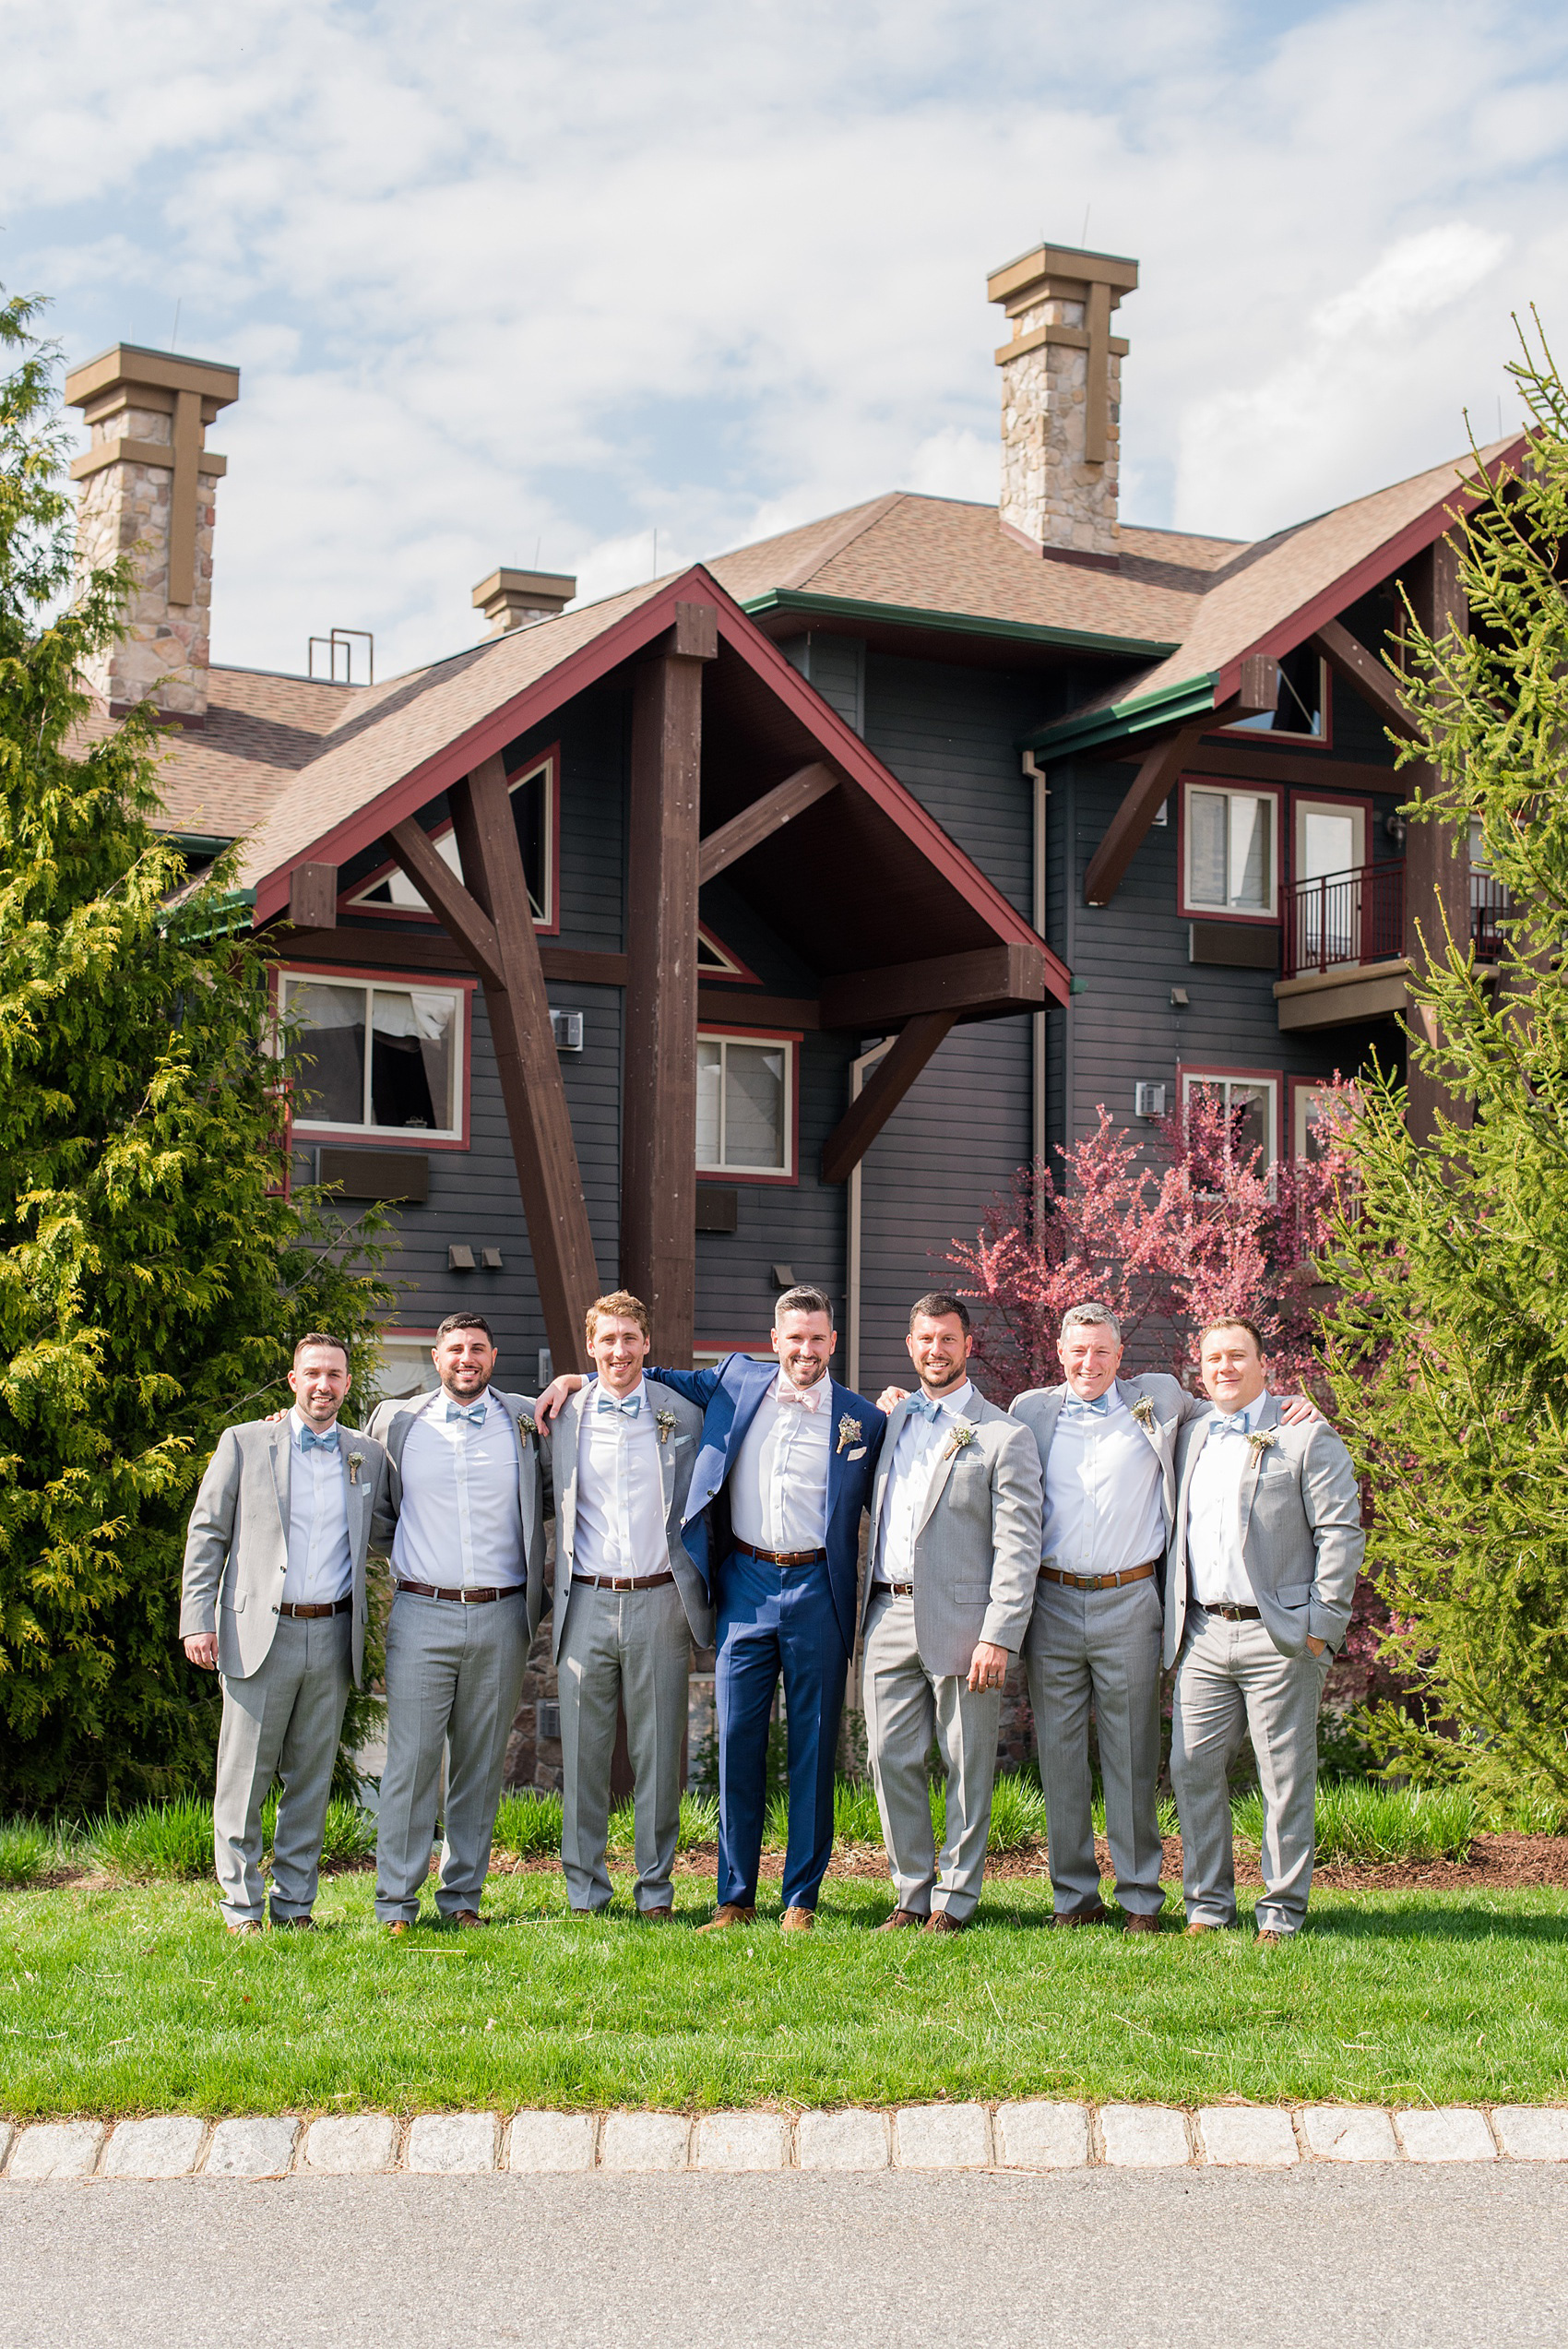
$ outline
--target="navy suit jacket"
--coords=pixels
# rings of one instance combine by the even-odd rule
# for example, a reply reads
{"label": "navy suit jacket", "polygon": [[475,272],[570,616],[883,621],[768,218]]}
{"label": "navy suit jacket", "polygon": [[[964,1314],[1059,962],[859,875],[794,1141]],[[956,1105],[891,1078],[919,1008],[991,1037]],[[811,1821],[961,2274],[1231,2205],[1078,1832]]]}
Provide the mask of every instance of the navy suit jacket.
{"label": "navy suit jacket", "polygon": [[[778,1372],[778,1365],[735,1353],[715,1369],[686,1373],[649,1366],[646,1373],[705,1410],[704,1425],[689,1486],[683,1532],[684,1545],[713,1593],[716,1568],[729,1545],[717,1550],[707,1509],[719,1499],[757,1409]],[[869,1501],[873,1477],[886,1425],[885,1416],[864,1398],[831,1380],[832,1425],[826,1544],[832,1595],[848,1650],[854,1647],[861,1516]],[[852,1442],[840,1444],[840,1427],[846,1418],[858,1423],[860,1432]]]}

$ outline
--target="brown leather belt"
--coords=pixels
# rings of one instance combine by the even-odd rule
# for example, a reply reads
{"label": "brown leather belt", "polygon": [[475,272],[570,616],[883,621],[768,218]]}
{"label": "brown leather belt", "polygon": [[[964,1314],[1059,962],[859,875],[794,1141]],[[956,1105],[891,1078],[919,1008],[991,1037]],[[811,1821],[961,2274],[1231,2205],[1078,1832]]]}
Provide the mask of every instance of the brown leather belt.
{"label": "brown leather belt", "polygon": [[1158,1559],[1146,1562],[1134,1568],[1105,1576],[1075,1576],[1044,1565],[1039,1570],[1039,1579],[1078,1590],[1115,1589],[1154,1578],[1159,1563]]}
{"label": "brown leather belt", "polygon": [[277,1612],[282,1616],[294,1619],[310,1620],[334,1617],[350,1612],[352,1605],[352,1597],[346,1597],[333,1604],[300,1604],[281,1603]]}
{"label": "brown leather belt", "polygon": [[894,1595],[903,1597],[913,1595],[914,1586],[912,1582],[888,1582],[873,1586],[873,1595],[875,1589],[885,1589]]}
{"label": "brown leather belt", "polygon": [[1256,1606],[1224,1604],[1206,1605],[1202,1601],[1194,1601],[1194,1604],[1201,1607],[1206,1614],[1233,1622],[1261,1620],[1261,1610]]}
{"label": "brown leather belt", "polygon": [[574,1571],[571,1580],[576,1583],[579,1582],[591,1587],[623,1592],[666,1586],[674,1582],[675,1577],[671,1569],[658,1574],[638,1578],[588,1575]]}
{"label": "brown leather belt", "polygon": [[734,1545],[736,1550],[761,1561],[781,1567],[800,1567],[826,1560],[828,1555],[826,1547],[791,1552],[781,1552],[761,1549],[739,1541]]}
{"label": "brown leather belt", "polygon": [[410,1580],[398,1580],[396,1586],[398,1592],[451,1603],[467,1604],[493,1603],[521,1593],[523,1586],[519,1584],[503,1589],[444,1589]]}

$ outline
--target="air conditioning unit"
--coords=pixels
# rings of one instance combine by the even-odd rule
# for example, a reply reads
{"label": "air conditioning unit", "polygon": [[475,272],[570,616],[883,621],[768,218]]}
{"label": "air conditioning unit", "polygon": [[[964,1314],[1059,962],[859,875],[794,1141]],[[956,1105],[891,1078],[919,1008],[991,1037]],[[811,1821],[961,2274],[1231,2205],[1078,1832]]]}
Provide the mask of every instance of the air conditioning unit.
{"label": "air conditioning unit", "polygon": [[1166,1115],[1166,1086],[1162,1083],[1137,1082],[1134,1087],[1134,1114],[1138,1118],[1154,1119]]}
{"label": "air conditioning unit", "polygon": [[579,1010],[566,1010],[551,1008],[550,1016],[553,1042],[557,1050],[564,1052],[581,1052],[584,1047],[584,1014]]}

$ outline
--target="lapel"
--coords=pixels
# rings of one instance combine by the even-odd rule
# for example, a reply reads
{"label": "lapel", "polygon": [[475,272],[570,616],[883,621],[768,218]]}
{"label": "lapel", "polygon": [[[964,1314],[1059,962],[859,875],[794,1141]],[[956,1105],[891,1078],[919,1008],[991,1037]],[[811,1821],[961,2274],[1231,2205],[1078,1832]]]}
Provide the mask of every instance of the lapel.
{"label": "lapel", "polygon": [[291,1487],[291,1467],[293,1446],[291,1414],[288,1414],[281,1423],[276,1424],[269,1432],[269,1460],[282,1536],[286,1551],[290,1533]]}
{"label": "lapel", "polygon": [[1214,1422],[1212,1417],[1195,1423],[1182,1480],[1178,1504],[1177,1555],[1185,1557],[1186,1532],[1189,1518],[1191,1484],[1199,1459],[1208,1439]]}
{"label": "lapel", "polygon": [[1048,1457],[1053,1442],[1068,1389],[1063,1385],[1046,1390],[1037,1438],[1037,1444],[1043,1462]]}
{"label": "lapel", "polygon": [[[1159,1461],[1162,1469],[1165,1465],[1165,1455],[1161,1442],[1158,1412],[1151,1403],[1150,1414],[1146,1419],[1134,1413],[1134,1423]],[[1140,1379],[1117,1379],[1116,1384],[1127,1401],[1130,1412],[1135,1402],[1146,1400]]]}
{"label": "lapel", "polygon": [[492,1387],[489,1391],[509,1424],[517,1459],[519,1508],[526,1553],[529,1528],[533,1520],[533,1505],[538,1470],[531,1445],[523,1434],[513,1401]]}
{"label": "lapel", "polygon": [[[594,1393],[597,1382],[592,1379],[572,1394],[555,1424],[554,1453],[558,1460],[555,1487],[557,1501],[557,1560],[564,1560],[568,1575],[575,1552],[575,1523],[581,1418],[587,1399]],[[560,1566],[558,1562],[557,1583],[561,1583]]]}
{"label": "lapel", "polygon": [[[1239,1528],[1240,1544],[1244,1553],[1252,1509],[1265,1454],[1249,1444],[1249,1457],[1241,1479],[1238,1493]],[[1277,1425],[1279,1418],[1279,1404],[1273,1395],[1265,1395],[1253,1424],[1253,1431]]]}
{"label": "lapel", "polygon": [[657,1412],[662,1405],[660,1400],[671,1391],[645,1377],[645,1391],[648,1400],[648,1408],[656,1414],[655,1436],[660,1475],[664,1514],[667,1529],[671,1523],[675,1473],[675,1456],[679,1434],[678,1426],[671,1428],[667,1440],[660,1441],[657,1422]]}
{"label": "lapel", "polygon": [[[915,1537],[917,1541],[925,1529],[944,1490],[957,1457],[958,1449],[954,1442],[955,1426],[944,1423],[940,1430],[943,1441],[936,1466],[930,1479],[921,1514],[915,1527]],[[970,1425],[979,1426],[988,1407],[976,1389],[973,1401],[961,1415]]]}
{"label": "lapel", "polygon": [[363,1554],[364,1544],[361,1538],[366,1524],[365,1512],[369,1496],[368,1462],[362,1467],[357,1483],[350,1478],[348,1454],[353,1448],[352,1438],[355,1431],[339,1428],[339,1469],[343,1480],[346,1520],[351,1556],[357,1566]]}
{"label": "lapel", "polygon": [[736,1402],[726,1444],[726,1466],[732,1466],[740,1447],[760,1406],[760,1402],[779,1372],[779,1365],[776,1362],[747,1364],[748,1377]]}
{"label": "lapel", "polygon": [[[840,1449],[838,1438],[839,1423],[844,1416],[857,1416],[853,1407],[859,1399],[849,1390],[839,1387],[836,1381],[830,1381],[831,1419],[829,1429],[829,1468],[827,1485],[827,1520],[830,1524],[842,1496],[847,1466],[847,1449]],[[862,1421],[861,1445],[870,1439]]]}
{"label": "lapel", "polygon": [[873,1540],[874,1544],[876,1528],[880,1523],[886,1488],[900,1436],[909,1416],[909,1397],[894,1407],[888,1419],[873,1485],[872,1514]]}

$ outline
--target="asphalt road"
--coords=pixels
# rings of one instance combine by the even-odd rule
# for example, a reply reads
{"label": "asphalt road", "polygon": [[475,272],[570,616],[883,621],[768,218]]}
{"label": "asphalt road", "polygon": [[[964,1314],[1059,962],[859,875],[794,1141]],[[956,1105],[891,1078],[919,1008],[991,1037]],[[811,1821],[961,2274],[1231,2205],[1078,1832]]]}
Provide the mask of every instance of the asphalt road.
{"label": "asphalt road", "polygon": [[1544,2165],[1494,2170],[1313,2169],[1300,2173],[679,2178],[386,2177],[0,2187],[0,2340],[16,2349],[443,2349],[517,2343],[545,2349],[715,2349],[788,2343],[791,2349],[925,2349],[926,2344],[1111,2349],[1504,2349],[1568,2339],[1568,2172]]}

